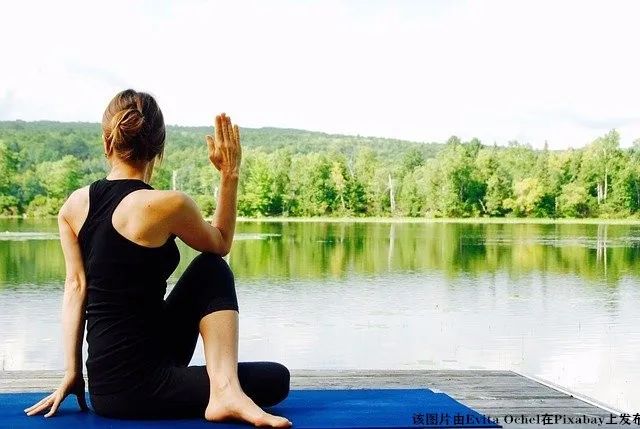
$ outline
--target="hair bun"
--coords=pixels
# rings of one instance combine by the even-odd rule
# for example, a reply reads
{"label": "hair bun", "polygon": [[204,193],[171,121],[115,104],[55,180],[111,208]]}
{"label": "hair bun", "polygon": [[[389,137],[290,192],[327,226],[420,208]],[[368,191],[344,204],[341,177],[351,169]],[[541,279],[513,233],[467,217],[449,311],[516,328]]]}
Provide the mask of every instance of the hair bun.
{"label": "hair bun", "polygon": [[107,152],[114,151],[118,157],[127,162],[151,161],[155,157],[162,158],[166,134],[162,113],[155,100],[150,94],[136,91],[132,89],[128,89],[116,94],[107,107],[103,115],[102,126]]}
{"label": "hair bun", "polygon": [[136,108],[130,108],[119,111],[112,117],[111,136],[112,144],[116,147],[126,147],[136,143],[135,141],[141,132],[144,124],[144,117],[141,111]]}

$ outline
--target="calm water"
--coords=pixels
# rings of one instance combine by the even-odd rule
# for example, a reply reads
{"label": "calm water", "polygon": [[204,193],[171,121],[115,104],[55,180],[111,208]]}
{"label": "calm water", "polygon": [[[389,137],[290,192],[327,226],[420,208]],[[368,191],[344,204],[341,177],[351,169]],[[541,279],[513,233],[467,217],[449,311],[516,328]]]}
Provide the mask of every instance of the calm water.
{"label": "calm water", "polygon": [[[227,258],[235,274],[240,308],[240,360],[276,360],[292,368],[509,369],[534,375],[630,412],[640,412],[640,226],[600,225],[311,223],[239,222],[233,250]],[[5,369],[62,369],[63,363],[60,316],[64,271],[63,258],[53,221],[0,220],[0,244],[0,365]],[[169,290],[195,253],[181,244],[182,262],[170,280]],[[205,363],[200,344],[191,363]]]}

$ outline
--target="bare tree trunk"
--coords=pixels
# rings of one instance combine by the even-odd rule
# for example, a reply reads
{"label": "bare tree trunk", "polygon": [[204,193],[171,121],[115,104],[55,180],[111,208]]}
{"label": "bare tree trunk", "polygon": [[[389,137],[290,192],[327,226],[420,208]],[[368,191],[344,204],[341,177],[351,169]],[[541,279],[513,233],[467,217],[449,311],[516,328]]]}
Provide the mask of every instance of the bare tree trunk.
{"label": "bare tree trunk", "polygon": [[349,173],[351,177],[355,177],[355,173],[353,165],[354,162],[353,157],[349,157],[347,164],[347,166]]}
{"label": "bare tree trunk", "polygon": [[483,203],[482,199],[478,199],[479,202],[481,206],[484,213],[488,213],[487,212],[485,205]]}
{"label": "bare tree trunk", "polygon": [[607,196],[608,180],[608,169],[605,165],[604,185],[604,188],[603,193],[605,203],[606,201]]}
{"label": "bare tree trunk", "polygon": [[177,188],[177,170],[173,170],[172,173],[172,190],[176,190]]}

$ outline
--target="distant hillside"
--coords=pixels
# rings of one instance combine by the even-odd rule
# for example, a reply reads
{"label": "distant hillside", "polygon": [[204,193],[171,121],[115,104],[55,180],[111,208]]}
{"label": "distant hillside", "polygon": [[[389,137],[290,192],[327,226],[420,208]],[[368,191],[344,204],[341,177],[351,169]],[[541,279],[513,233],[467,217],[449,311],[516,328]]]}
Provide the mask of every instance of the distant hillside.
{"label": "distant hillside", "polygon": [[[403,153],[411,149],[419,150],[426,158],[434,158],[443,145],[435,143],[420,143],[394,139],[330,134],[294,129],[266,127],[262,128],[241,128],[242,142],[243,147],[260,150],[269,153],[279,149],[288,149],[294,154],[304,154],[332,149],[351,156],[361,148],[368,147],[383,158],[393,162],[399,160]],[[32,122],[18,121],[0,121],[0,138],[12,151],[23,152],[25,165],[30,165],[58,159],[65,155],[73,155],[77,158],[83,160],[95,157],[101,154],[101,128],[99,123],[39,121]],[[213,127],[198,127],[168,126],[166,149],[168,156],[172,151],[204,147],[204,135],[213,133]]]}
{"label": "distant hillside", "polygon": [[[615,130],[597,138],[584,148],[563,151],[535,150],[529,145],[511,141],[506,146],[484,145],[477,139],[462,141],[454,135],[442,144],[411,142],[393,139],[330,134],[292,129],[264,128],[242,128],[242,158],[238,188],[238,216],[268,216],[308,217],[313,216],[511,217],[640,217],[640,140],[629,149],[620,148],[620,134]],[[105,176],[109,166],[103,156],[100,124],[94,123],[77,123],[0,121],[0,215],[54,216],[72,191]],[[217,204],[216,190],[219,185],[219,175],[208,159],[204,135],[213,133],[213,127],[169,126],[165,157],[154,169],[151,185],[158,189],[176,189],[191,195],[206,215],[212,215]]]}

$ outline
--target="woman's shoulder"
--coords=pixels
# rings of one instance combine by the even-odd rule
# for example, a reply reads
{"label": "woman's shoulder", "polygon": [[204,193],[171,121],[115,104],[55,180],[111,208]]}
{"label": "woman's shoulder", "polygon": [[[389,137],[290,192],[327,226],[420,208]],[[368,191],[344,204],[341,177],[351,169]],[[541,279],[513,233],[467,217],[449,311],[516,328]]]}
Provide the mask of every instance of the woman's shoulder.
{"label": "woman's shoulder", "polygon": [[89,208],[91,187],[100,183],[104,179],[98,179],[91,183],[77,189],[72,192],[62,206],[59,215],[63,215],[69,217],[75,216],[79,214],[82,216],[86,217]]}
{"label": "woman's shoulder", "polygon": [[173,233],[182,225],[186,223],[193,227],[197,219],[202,217],[201,212],[195,200],[183,191],[175,190],[154,190],[143,190],[138,199],[135,203],[136,207],[130,207],[132,212],[140,213],[141,217],[145,219],[144,223],[151,229],[168,229]]}
{"label": "woman's shoulder", "polygon": [[185,208],[192,199],[182,191],[169,190],[141,189],[124,198],[113,214],[112,223],[113,227],[122,235],[141,244],[154,246],[158,243],[166,243],[167,236],[173,233],[173,226],[184,217]]}
{"label": "woman's shoulder", "polygon": [[77,235],[88,214],[89,206],[89,191],[90,185],[87,185],[72,192],[60,208],[58,215],[59,221],[64,221],[68,223],[76,234]]}
{"label": "woman's shoulder", "polygon": [[177,190],[148,189],[139,195],[149,204],[154,205],[156,209],[173,209],[183,204],[187,201],[192,199],[185,192]]}
{"label": "woman's shoulder", "polygon": [[165,220],[165,219],[183,211],[185,208],[189,208],[196,203],[192,198],[182,191],[176,190],[166,190],[148,189],[146,190],[141,190],[136,197],[131,200],[132,205],[128,208],[134,208],[131,206],[136,206],[135,208],[144,212],[146,216],[152,218]]}

